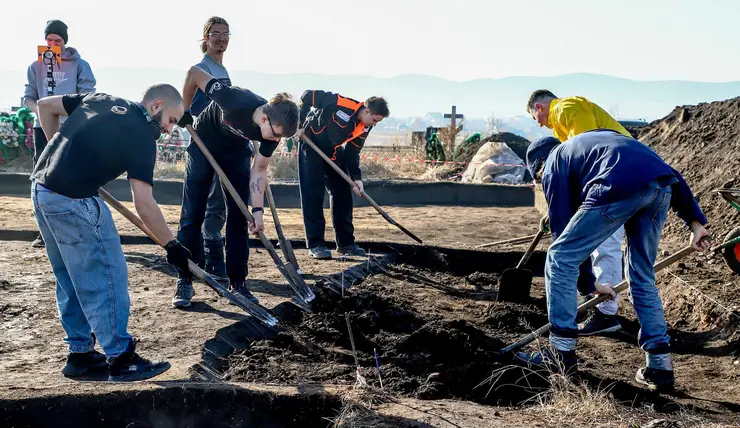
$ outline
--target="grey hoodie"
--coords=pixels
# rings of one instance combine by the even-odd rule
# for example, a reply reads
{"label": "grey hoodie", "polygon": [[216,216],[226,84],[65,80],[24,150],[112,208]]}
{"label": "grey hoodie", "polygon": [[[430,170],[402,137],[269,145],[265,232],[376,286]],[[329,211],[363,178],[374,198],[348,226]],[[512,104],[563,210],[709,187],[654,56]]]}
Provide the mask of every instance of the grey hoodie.
{"label": "grey hoodie", "polygon": [[[53,95],[60,95],[91,92],[95,92],[96,80],[88,63],[81,58],[77,50],[67,46],[62,54],[62,62],[53,66],[53,73],[56,84]],[[37,101],[47,96],[47,87],[46,80],[47,74],[45,64],[36,61],[29,66],[27,73],[28,82],[25,86],[24,105],[28,99]],[[39,128],[40,124],[37,117],[34,123],[34,127]],[[62,117],[62,121],[66,118]]]}

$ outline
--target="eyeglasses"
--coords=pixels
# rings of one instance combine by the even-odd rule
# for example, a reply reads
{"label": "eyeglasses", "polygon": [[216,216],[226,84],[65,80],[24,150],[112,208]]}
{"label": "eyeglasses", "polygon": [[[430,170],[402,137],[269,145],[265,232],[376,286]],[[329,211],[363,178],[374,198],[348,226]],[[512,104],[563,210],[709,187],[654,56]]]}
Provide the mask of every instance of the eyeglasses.
{"label": "eyeglasses", "polygon": [[273,135],[273,137],[279,140],[279,139],[283,138],[283,136],[276,133],[271,123],[269,116],[267,116],[268,123],[271,129],[271,131]]}
{"label": "eyeglasses", "polygon": [[210,32],[206,34],[210,37],[217,38],[229,38],[231,34],[230,32],[224,32],[226,33],[218,32]]}

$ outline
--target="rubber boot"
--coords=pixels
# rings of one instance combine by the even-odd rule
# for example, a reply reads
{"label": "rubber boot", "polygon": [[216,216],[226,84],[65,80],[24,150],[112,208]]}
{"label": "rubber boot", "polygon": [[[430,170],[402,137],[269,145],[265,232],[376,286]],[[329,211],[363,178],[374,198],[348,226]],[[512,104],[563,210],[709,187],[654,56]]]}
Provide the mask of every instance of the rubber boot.
{"label": "rubber boot", "polygon": [[224,257],[224,244],[222,240],[210,241],[212,240],[205,240],[204,245],[205,271],[210,274],[220,278],[226,278],[227,276]]}

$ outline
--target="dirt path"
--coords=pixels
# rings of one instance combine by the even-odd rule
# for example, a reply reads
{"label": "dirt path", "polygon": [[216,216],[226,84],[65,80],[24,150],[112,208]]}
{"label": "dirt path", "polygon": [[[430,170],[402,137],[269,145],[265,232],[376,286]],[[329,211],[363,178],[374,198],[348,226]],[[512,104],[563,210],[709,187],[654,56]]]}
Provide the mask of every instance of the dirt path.
{"label": "dirt path", "polygon": [[[7,373],[0,381],[0,396],[11,387],[35,387],[66,382],[59,372],[66,354],[62,330],[57,317],[54,278],[44,249],[32,249],[26,241],[0,241],[0,337],[0,371]],[[219,297],[207,286],[196,282],[193,308],[187,311],[173,310],[170,305],[176,278],[164,259],[164,253],[154,245],[125,245],[124,249],[129,269],[131,305],[130,329],[141,342],[140,349],[144,355],[157,355],[172,362],[173,368],[165,375],[164,379],[182,379],[188,369],[199,358],[202,344],[219,329],[243,318],[238,309]],[[436,244],[453,246],[506,236],[510,224],[489,221],[500,216],[530,219],[513,228],[517,234],[528,234],[530,227],[536,227],[538,215],[531,209],[502,209],[446,208],[452,214],[449,221],[441,221],[432,214],[440,209],[434,207],[392,209],[392,215],[400,222]],[[265,251],[256,249],[251,252],[249,266],[251,287],[266,307],[273,307],[291,296],[290,290]],[[0,197],[0,230],[35,230],[30,198]],[[396,229],[383,221],[371,207],[356,210],[357,239],[403,241]],[[340,271],[362,260],[331,261],[319,262],[309,258],[305,250],[297,250],[296,254],[303,271],[318,277]],[[280,210],[281,220],[289,237],[299,237],[303,233],[299,210]],[[121,216],[113,212],[120,234],[142,236],[141,232]],[[163,210],[172,229],[176,230],[179,213],[178,207],[164,205]],[[485,226],[475,230],[461,228],[461,224],[476,220]],[[333,236],[328,228],[327,238]]]}
{"label": "dirt path", "polygon": [[[419,206],[421,207],[387,207],[387,211],[395,220],[420,237],[426,245],[437,245],[451,247],[466,248],[487,242],[528,235],[535,233],[538,227],[540,215],[532,208],[497,208]],[[371,207],[360,207],[354,209],[354,223],[356,239],[360,241],[380,241],[410,243],[415,243],[394,226],[390,225]],[[2,209],[0,216],[0,230],[36,230],[30,199],[17,197],[0,197],[0,205]],[[286,236],[290,239],[304,239],[301,209],[279,209],[279,217]],[[114,218],[121,235],[141,235],[140,231],[115,211]],[[161,207],[168,223],[173,231],[177,230],[180,214],[180,206],[166,206]],[[326,240],[333,240],[333,235],[329,210],[325,209],[326,224]],[[268,213],[265,217],[267,235],[271,238],[276,238],[271,217]],[[133,210],[133,203],[124,203],[128,208]]]}

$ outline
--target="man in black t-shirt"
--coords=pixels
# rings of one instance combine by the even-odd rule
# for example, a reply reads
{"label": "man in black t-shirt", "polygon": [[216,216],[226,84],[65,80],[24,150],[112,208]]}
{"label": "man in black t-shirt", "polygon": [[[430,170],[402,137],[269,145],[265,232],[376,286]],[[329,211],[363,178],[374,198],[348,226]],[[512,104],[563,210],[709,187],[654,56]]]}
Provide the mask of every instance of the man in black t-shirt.
{"label": "man in black t-shirt", "polygon": [[[136,210],[144,223],[161,242],[166,242],[167,260],[181,270],[187,270],[190,254],[172,235],[152,194],[153,174],[156,156],[156,140],[163,131],[168,133],[184,113],[183,101],[178,91],[170,85],[155,85],[146,90],[142,102],[134,102],[101,93],[63,95],[44,98],[38,102],[40,124],[49,141],[42,153],[31,176],[34,212],[56,280],[57,305],[70,353],[62,373],[71,377],[82,375],[90,370],[108,367],[110,381],[132,381],[150,378],[167,370],[171,366],[166,362],[153,362],[139,356],[135,351],[135,341],[127,331],[130,305],[126,262],[111,212],[97,193],[99,187],[127,171]],[[97,353],[91,332],[100,343],[105,355]],[[60,116],[68,117],[60,128]]]}
{"label": "man in black t-shirt", "polygon": [[[201,90],[213,101],[194,120],[187,112],[178,125],[182,127],[191,124],[244,202],[250,200],[255,221],[247,227],[246,219],[229,193],[225,192],[227,209],[226,232],[226,271],[231,291],[240,293],[250,300],[257,301],[245,285],[248,256],[248,231],[256,235],[263,230],[263,207],[269,161],[281,138],[293,135],[297,129],[299,113],[297,105],[288,94],[278,94],[268,101],[246,89],[226,85],[198,67],[191,67],[187,75],[183,93],[185,103],[190,104],[197,88]],[[192,144],[187,148],[188,156],[178,240],[197,257],[201,228],[204,218],[208,196],[215,172],[196,144]],[[173,307],[189,307],[194,293],[191,274],[182,271],[178,280],[176,292],[172,300]],[[253,171],[250,167],[251,154],[250,140],[260,141],[259,150],[255,157]]]}

